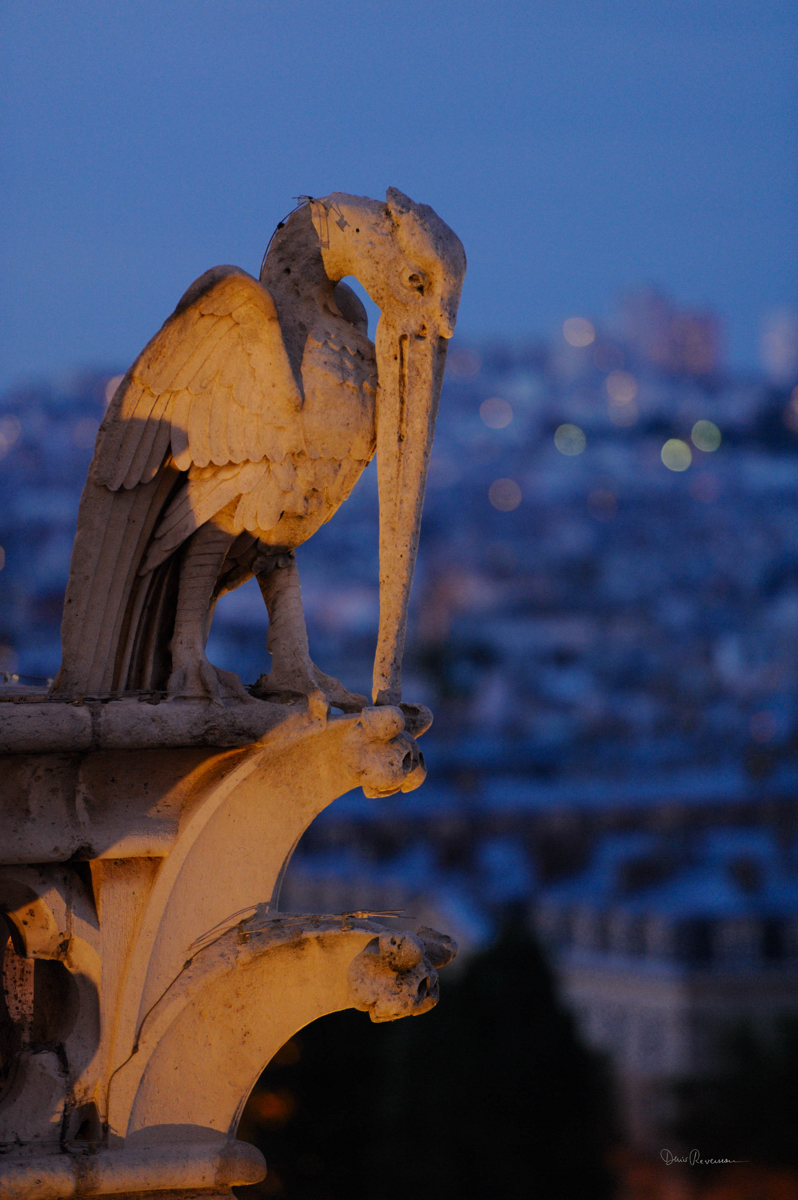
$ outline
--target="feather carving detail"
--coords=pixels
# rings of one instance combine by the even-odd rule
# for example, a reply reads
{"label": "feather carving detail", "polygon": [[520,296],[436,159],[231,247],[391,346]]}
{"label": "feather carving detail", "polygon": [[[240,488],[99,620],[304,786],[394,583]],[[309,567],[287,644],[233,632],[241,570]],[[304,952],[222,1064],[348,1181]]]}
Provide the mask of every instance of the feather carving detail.
{"label": "feather carving detail", "polygon": [[216,281],[189,306],[178,309],[143,351],[112,400],[105,418],[92,477],[113,491],[151,480],[164,464],[170,445],[176,469],[186,471],[190,466],[284,460],[287,450],[301,449],[304,444],[300,415],[302,400],[287,357],[273,300],[262,284],[242,273],[233,273]]}

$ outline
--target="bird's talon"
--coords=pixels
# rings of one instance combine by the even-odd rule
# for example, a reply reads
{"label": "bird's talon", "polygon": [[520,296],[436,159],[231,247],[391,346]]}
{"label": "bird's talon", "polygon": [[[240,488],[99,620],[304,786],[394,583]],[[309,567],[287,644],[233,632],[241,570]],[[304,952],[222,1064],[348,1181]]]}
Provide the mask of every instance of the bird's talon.
{"label": "bird's talon", "polygon": [[167,687],[167,700],[203,700],[221,708],[226,698],[251,703],[252,699],[245,691],[237,675],[214,667],[208,660],[204,659],[174,669],[170,675]]}
{"label": "bird's talon", "polygon": [[236,673],[212,667],[220,685],[223,698],[249,704],[253,704],[253,698],[244,686]]}
{"label": "bird's talon", "polygon": [[308,712],[311,718],[325,722],[328,718],[330,710],[330,705],[327,698],[321,690],[316,688],[309,693],[307,698],[308,702]]}
{"label": "bird's talon", "polygon": [[318,686],[326,696],[330,705],[340,709],[346,713],[360,712],[365,707],[370,706],[370,701],[366,696],[352,692],[348,689],[337,679],[327,675],[314,666],[314,673]]}
{"label": "bird's talon", "polygon": [[273,671],[269,674],[263,674],[250,689],[250,695],[259,699],[285,704],[301,697],[307,698],[309,710],[327,715],[331,706],[348,713],[359,712],[370,704],[367,697],[349,691],[336,678],[326,675],[313,666],[313,674],[310,680],[299,674],[292,676],[278,675]]}

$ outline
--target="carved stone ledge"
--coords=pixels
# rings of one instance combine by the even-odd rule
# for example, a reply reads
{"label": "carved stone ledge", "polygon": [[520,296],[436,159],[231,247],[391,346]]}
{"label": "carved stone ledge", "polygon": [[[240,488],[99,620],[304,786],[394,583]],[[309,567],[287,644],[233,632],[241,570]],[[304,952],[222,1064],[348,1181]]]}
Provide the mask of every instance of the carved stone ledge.
{"label": "carved stone ledge", "polygon": [[112,1195],[123,1198],[132,1194],[139,1200],[150,1194],[164,1200],[164,1192],[174,1200],[179,1196],[186,1200],[200,1192],[205,1200],[230,1196],[229,1187],[260,1182],[267,1175],[263,1155],[252,1145],[227,1138],[193,1142],[158,1143],[123,1150],[95,1149],[91,1151],[75,1149],[34,1157],[18,1150],[0,1156],[0,1183],[4,1200],[69,1200],[73,1197]]}
{"label": "carved stone ledge", "polygon": [[[128,1142],[171,1127],[212,1129],[223,1135],[235,1128],[241,1105],[264,1065],[295,1031],[325,1012],[362,1006],[355,966],[370,943],[397,937],[373,920],[297,914],[272,915],[262,907],[249,919],[221,932],[188,961],[179,975],[148,1013],[138,1032],[136,1053],[118,1070],[110,1085],[108,1117],[110,1137],[125,1136]],[[437,1000],[437,975],[422,946],[421,956],[409,970],[402,962],[384,962],[378,984],[371,991],[381,999],[380,1021],[428,1011]],[[416,977],[434,980],[431,991],[418,988]],[[177,1070],[183,1083],[179,1091],[171,1086]],[[416,940],[411,933],[397,936]]]}
{"label": "carved stone ledge", "polygon": [[[12,1070],[0,1102],[0,1195],[35,1200],[87,1195],[229,1198],[229,1186],[262,1177],[263,1159],[251,1148],[230,1150],[242,1107],[265,1064],[297,1029],[327,1012],[358,1006],[380,1021],[427,1010],[437,998],[437,968],[452,948],[445,936],[429,930],[397,935],[361,915],[286,915],[276,911],[281,882],[295,845],[315,816],[338,796],[360,784],[369,796],[382,797],[417,787],[426,775],[420,751],[408,728],[423,729],[429,718],[422,710],[381,707],[348,716],[283,711],[281,722],[248,746],[86,750],[74,745],[66,753],[7,755],[0,760],[5,780],[0,802],[4,865],[0,866],[0,904],[13,935],[1,951],[6,1006],[16,1040],[1,1049]],[[51,974],[58,1003],[34,1021],[33,982],[40,968]]]}
{"label": "carved stone ledge", "polygon": [[[201,700],[167,700],[145,693],[140,698],[82,697],[71,700],[45,696],[43,690],[28,689],[26,694],[14,694],[0,688],[0,754],[37,754],[99,750],[178,748],[199,746],[238,747],[260,742],[282,723],[305,715],[310,721],[325,722],[329,716],[328,706],[303,699],[283,704],[253,698],[246,702],[229,700],[212,703]],[[381,719],[414,737],[421,736],[431,725],[432,716],[427,706],[403,704],[397,708],[364,708],[365,719],[375,728]]]}
{"label": "carved stone ledge", "polygon": [[[159,858],[168,855],[191,808],[202,808],[203,799],[241,788],[252,797],[253,837],[259,836],[254,797],[269,808],[269,822],[260,835],[272,848],[276,832],[287,822],[293,833],[297,811],[309,821],[337,796],[360,785],[369,796],[382,797],[418,787],[425,777],[423,758],[415,740],[405,729],[405,718],[399,708],[367,709],[355,716],[317,716],[310,712],[286,712],[283,706],[262,704],[263,709],[281,708],[281,720],[256,741],[237,748],[166,747],[162,744],[134,749],[86,749],[77,741],[59,753],[18,753],[0,758],[5,783],[0,796],[0,827],[3,831],[2,861],[11,864],[136,857]],[[124,709],[136,718],[126,728],[134,744],[140,732],[137,709],[150,708],[131,702]],[[293,764],[288,778],[281,773],[285,762]],[[180,710],[184,702],[161,708]],[[268,800],[262,793],[269,778]],[[280,843],[279,855],[289,849]]]}
{"label": "carved stone ledge", "polygon": [[261,700],[209,702],[201,700],[162,700],[158,697],[124,698],[104,698],[48,699],[42,696],[5,697],[0,704],[0,754],[202,746],[230,747],[247,745],[260,740],[285,721],[308,710],[307,700],[292,704],[279,704]]}

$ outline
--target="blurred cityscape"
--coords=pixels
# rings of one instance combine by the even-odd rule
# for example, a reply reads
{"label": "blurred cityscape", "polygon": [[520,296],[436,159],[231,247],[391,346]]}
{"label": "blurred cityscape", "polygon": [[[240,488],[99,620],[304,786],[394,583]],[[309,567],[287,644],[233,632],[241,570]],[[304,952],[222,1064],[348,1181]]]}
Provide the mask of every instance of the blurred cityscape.
{"label": "blurred cityscape", "polygon": [[[314,823],[289,868],[280,907],[304,912],[395,909],[454,934],[467,955],[485,950],[508,914],[520,915],[539,933],[585,1042],[610,1057],[628,1138],[639,1149],[658,1149],[672,1112],[674,1081],[718,1071],[717,1040],[730,1023],[745,1018],[764,1025],[798,1008],[798,319],[788,309],[771,315],[762,332],[762,371],[743,376],[724,367],[720,322],[710,313],[684,311],[667,295],[649,287],[625,296],[612,323],[571,316],[552,342],[452,344],[431,466],[406,657],[404,698],[429,704],[436,720],[423,745],[430,777],[418,792],[384,801],[345,796]],[[53,677],[59,662],[59,626],[78,503],[103,406],[117,383],[110,371],[13,391],[0,398],[0,669],[26,682]],[[378,609],[376,473],[372,464],[339,514],[298,553],[313,659],[354,689],[369,693]],[[252,683],[267,666],[265,610],[252,581],[219,603],[209,643],[210,659]]]}

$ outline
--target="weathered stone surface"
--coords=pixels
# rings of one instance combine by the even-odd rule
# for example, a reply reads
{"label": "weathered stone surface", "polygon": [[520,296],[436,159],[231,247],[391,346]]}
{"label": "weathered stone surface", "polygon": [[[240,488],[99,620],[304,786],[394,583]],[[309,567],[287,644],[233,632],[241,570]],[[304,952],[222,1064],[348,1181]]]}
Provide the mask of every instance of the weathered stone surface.
{"label": "weathered stone surface", "polygon": [[373,938],[350,964],[348,972],[349,981],[356,1008],[369,1012],[372,1021],[380,1022],[423,1013],[434,1006],[438,999],[438,977],[433,965],[425,955],[425,948],[421,939],[409,933],[385,933]]}
{"label": "weathered stone surface", "polygon": [[266,1166],[262,1154],[250,1144],[227,1139],[158,1143],[121,1150],[98,1149],[88,1153],[77,1148],[55,1155],[33,1158],[19,1151],[10,1153],[2,1159],[2,1194],[5,1200],[67,1200],[73,1197],[106,1195],[139,1196],[167,1191],[187,1197],[201,1194],[211,1200],[215,1197],[230,1197],[230,1186],[257,1183],[266,1176]]}
{"label": "weathered stone surface", "polygon": [[247,702],[231,700],[212,705],[206,700],[182,700],[153,703],[133,699],[83,700],[78,704],[49,700],[43,695],[39,704],[27,697],[22,701],[6,700],[0,704],[0,754],[41,754],[72,750],[202,746],[244,746],[260,739],[289,716],[307,709],[307,702],[280,704],[251,699]]}
{"label": "weathered stone surface", "polygon": [[88,750],[92,744],[93,732],[91,713],[88,708],[71,705],[5,701],[0,706],[0,753],[47,753],[65,749]]}

